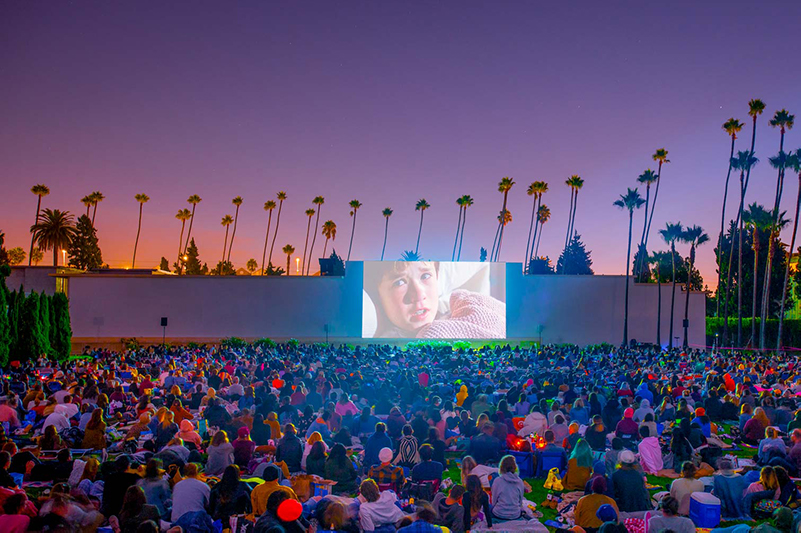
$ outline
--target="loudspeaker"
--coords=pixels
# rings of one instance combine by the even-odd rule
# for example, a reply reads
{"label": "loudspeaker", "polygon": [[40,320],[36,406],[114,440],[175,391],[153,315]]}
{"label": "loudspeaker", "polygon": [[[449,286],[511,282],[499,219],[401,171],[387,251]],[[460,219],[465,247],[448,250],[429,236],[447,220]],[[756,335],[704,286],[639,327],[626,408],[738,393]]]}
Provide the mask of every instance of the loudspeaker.
{"label": "loudspeaker", "polygon": [[161,327],[167,327],[168,325],[168,317],[161,317]]}

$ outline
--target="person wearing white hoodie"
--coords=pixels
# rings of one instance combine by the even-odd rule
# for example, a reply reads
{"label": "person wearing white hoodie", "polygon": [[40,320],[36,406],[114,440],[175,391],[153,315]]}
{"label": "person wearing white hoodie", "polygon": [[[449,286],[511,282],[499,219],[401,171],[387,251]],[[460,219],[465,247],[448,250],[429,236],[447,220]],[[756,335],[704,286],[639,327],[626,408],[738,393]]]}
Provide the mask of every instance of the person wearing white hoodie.
{"label": "person wearing white hoodie", "polygon": [[651,414],[654,415],[654,412],[650,405],[650,401],[644,398],[640,403],[639,409],[635,410],[633,418],[635,422],[642,422],[647,414]]}
{"label": "person wearing white hoodie", "polygon": [[519,436],[524,437],[535,434],[542,436],[548,427],[548,421],[545,415],[540,410],[538,406],[535,406],[530,413],[524,419],[522,427],[518,432]]}
{"label": "person wearing white hoodie", "polygon": [[359,491],[360,495],[358,499],[360,500],[359,517],[361,528],[366,532],[373,531],[382,525],[391,524],[395,524],[405,516],[403,512],[396,504],[397,500],[396,494],[390,490],[380,492],[378,486],[375,481],[371,479],[367,479],[361,483]]}

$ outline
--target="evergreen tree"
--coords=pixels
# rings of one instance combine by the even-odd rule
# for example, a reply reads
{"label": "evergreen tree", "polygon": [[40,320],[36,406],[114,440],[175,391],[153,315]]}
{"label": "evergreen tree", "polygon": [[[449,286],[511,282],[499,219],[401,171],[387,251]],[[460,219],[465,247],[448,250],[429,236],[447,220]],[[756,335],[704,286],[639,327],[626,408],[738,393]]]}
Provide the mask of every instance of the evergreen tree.
{"label": "evergreen tree", "polygon": [[69,312],[69,306],[67,298],[65,294],[59,292],[54,295],[52,299],[53,305],[53,313],[55,317],[56,326],[55,330],[55,340],[52,347],[56,358],[60,360],[65,360],[69,357],[71,349],[71,341],[72,335]]}
{"label": "evergreen tree", "polygon": [[585,245],[582,241],[579,234],[575,233],[567,248],[563,251],[558,260],[556,270],[557,272],[568,275],[593,275],[594,273],[591,267],[592,263],[591,256],[591,252],[586,250]]}
{"label": "evergreen tree", "polygon": [[162,257],[160,262],[159,269],[160,270],[168,272],[170,271],[168,260],[164,257]]}
{"label": "evergreen tree", "polygon": [[57,319],[55,311],[55,295],[47,299],[49,308],[50,326],[49,330],[50,334],[49,336],[50,352],[51,355],[55,355],[56,351],[57,330],[58,326]]}
{"label": "evergreen tree", "polygon": [[541,275],[554,274],[554,270],[549,257],[538,257],[530,260],[528,272],[529,275]]}
{"label": "evergreen tree", "polygon": [[6,291],[4,288],[0,288],[0,366],[5,367],[8,362],[10,351],[11,337],[9,319],[10,312],[6,297]]}
{"label": "evergreen tree", "polygon": [[212,275],[235,275],[236,272],[232,263],[228,261],[223,262],[221,260],[217,265],[211,272]]}
{"label": "evergreen tree", "polygon": [[49,354],[51,353],[50,338],[51,334],[50,330],[51,326],[50,311],[50,299],[43,291],[42,294],[38,295],[39,301],[39,314],[41,333],[42,344],[44,348],[44,352]]}
{"label": "evergreen tree", "polygon": [[193,238],[191,240],[185,254],[188,258],[185,264],[186,269],[185,272],[188,275],[201,275],[203,274],[200,262],[198,258],[199,254],[198,249]]}
{"label": "evergreen tree", "polygon": [[13,354],[17,353],[19,348],[19,330],[21,307],[24,300],[24,288],[22,285],[19,290],[7,293],[8,299],[9,317],[10,353]]}
{"label": "evergreen tree", "polygon": [[4,232],[0,231],[0,265],[5,265],[9,264],[9,258],[6,250],[4,244],[5,235]]}
{"label": "evergreen tree", "polygon": [[47,347],[44,341],[39,306],[39,297],[36,292],[32,292],[25,298],[20,310],[19,327],[18,354],[21,360],[36,359],[41,355],[46,353]]}
{"label": "evergreen tree", "polygon": [[98,269],[102,267],[103,263],[101,251],[98,245],[98,241],[96,230],[92,224],[91,220],[88,216],[84,215],[77,220],[76,233],[71,242],[68,250],[69,258],[69,265],[76,268],[87,270]]}

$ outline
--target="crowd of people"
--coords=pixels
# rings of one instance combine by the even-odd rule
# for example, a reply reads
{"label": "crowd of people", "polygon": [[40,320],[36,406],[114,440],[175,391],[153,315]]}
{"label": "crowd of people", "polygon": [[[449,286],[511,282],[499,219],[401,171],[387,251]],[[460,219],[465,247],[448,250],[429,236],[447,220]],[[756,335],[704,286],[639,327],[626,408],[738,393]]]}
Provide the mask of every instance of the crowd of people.
{"label": "crowd of people", "polygon": [[[558,347],[458,349],[435,344],[411,347],[284,344],[270,347],[152,347],[126,351],[86,350],[85,357],[59,364],[43,359],[5,369],[0,407],[0,531],[212,532],[393,531],[409,532],[546,531],[546,527],[589,533],[695,531],[694,500],[711,493],[719,503],[722,520],[746,520],[733,528],[797,533],[799,492],[793,479],[801,473],[801,410],[797,400],[801,387],[795,357],[700,351]],[[669,485],[657,486],[648,480],[669,479]]]}

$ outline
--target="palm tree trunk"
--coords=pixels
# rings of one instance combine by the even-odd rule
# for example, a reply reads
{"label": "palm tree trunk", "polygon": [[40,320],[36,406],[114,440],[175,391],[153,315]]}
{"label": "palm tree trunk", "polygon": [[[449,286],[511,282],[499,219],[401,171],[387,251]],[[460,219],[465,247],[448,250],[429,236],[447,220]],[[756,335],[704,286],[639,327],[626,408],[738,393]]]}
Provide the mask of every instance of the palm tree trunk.
{"label": "palm tree trunk", "polygon": [[[727,277],[725,299],[724,320],[724,342],[728,341],[729,331],[729,319],[728,312],[729,308],[728,304],[729,300],[732,277],[732,270],[734,253],[735,239],[734,232],[738,232],[738,225],[742,217],[744,206],[744,201],[747,184],[747,178],[742,170],[740,178],[740,186],[741,190],[739,206],[731,240],[727,273]],[[737,279],[738,284],[742,282],[741,278]],[[738,315],[741,311],[738,308]],[[741,345],[738,342],[738,347]]]}
{"label": "palm tree trunk", "polygon": [[[456,251],[459,238],[463,206],[459,206],[459,213],[457,223],[457,229],[452,255],[452,261],[454,261],[456,256]],[[383,250],[382,252],[382,259],[383,257]]]}
{"label": "palm tree trunk", "polygon": [[197,204],[193,204],[192,213],[190,219],[190,224],[187,235],[186,243],[183,247],[183,251],[185,251],[188,247],[188,245],[190,241],[193,224],[196,205]]}
{"label": "palm tree trunk", "polygon": [[502,209],[501,214],[501,224],[499,237],[498,241],[498,245],[495,256],[494,261],[498,261],[499,260],[501,245],[502,240],[505,229],[505,216],[507,207],[508,191],[507,189],[504,194]]}
{"label": "palm tree trunk", "polygon": [[133,253],[132,265],[132,269],[136,268],[135,267],[136,251],[137,253],[138,241],[140,236],[143,207],[143,203],[140,203],[139,219],[138,224],[137,237],[136,235],[135,245]]}
{"label": "palm tree trunk", "polygon": [[464,229],[466,220],[466,216],[467,206],[465,206],[464,209],[464,214],[462,220],[462,224],[459,239],[459,249],[457,255],[457,261],[460,261],[461,252],[464,234]]}
{"label": "palm tree trunk", "polygon": [[779,318],[777,337],[777,353],[781,348],[781,343],[783,327],[785,305],[788,285],[790,260],[792,256],[797,234],[799,214],[801,207],[801,173],[799,173],[799,187],[797,197],[796,208],[793,229],[790,246],[786,263],[783,286],[781,296],[781,304]]}
{"label": "palm tree trunk", "polygon": [[347,260],[348,262],[350,259],[351,253],[354,234],[355,232],[355,225],[357,212],[354,208],[353,214],[352,229],[351,233],[349,246]]}
{"label": "palm tree trunk", "polygon": [[721,218],[721,227],[719,235],[717,260],[718,266],[718,278],[716,298],[716,317],[719,317],[720,313],[720,300],[722,285],[722,272],[721,257],[723,242],[725,219],[726,205],[727,201],[728,189],[732,167],[731,161],[732,161],[735,145],[736,136],[732,134],[732,139],[729,162],[726,180],[725,183],[723,204]]}
{"label": "palm tree trunk", "polygon": [[415,251],[416,255],[419,249],[419,244],[421,236],[422,227],[423,223],[424,211],[425,210],[421,209],[421,214],[420,223],[419,227]]}
{"label": "palm tree trunk", "polygon": [[672,283],[671,306],[669,328],[669,349],[673,349],[673,335],[674,319],[675,297],[676,280],[675,257],[675,244],[671,242],[671,255],[672,277]]}
{"label": "palm tree trunk", "polygon": [[[563,250],[563,255],[566,259],[567,248],[569,243],[570,235],[570,231],[572,215],[574,198],[574,194],[575,190],[571,187],[570,205],[568,211],[568,222],[565,240]],[[562,272],[560,273],[564,274],[565,265],[566,261],[563,261]]]}
{"label": "palm tree trunk", "polygon": [[260,275],[264,275],[265,269],[265,263],[266,253],[269,237],[270,226],[271,224],[272,210],[270,210],[268,216],[268,224],[266,233],[264,246],[262,260],[262,266]]}
{"label": "palm tree trunk", "polygon": [[534,253],[535,257],[538,257],[538,251],[541,240],[542,234],[544,230],[544,224],[540,222],[538,222],[539,226],[539,234],[537,240],[537,242]]}
{"label": "palm tree trunk", "polygon": [[290,269],[291,255],[289,254],[287,254],[287,262],[286,273],[288,277],[290,274]]}
{"label": "palm tree trunk", "polygon": [[656,340],[657,346],[661,348],[661,276],[659,268],[659,264],[657,261],[656,266],[656,271],[658,290],[658,298],[657,321]]}
{"label": "palm tree trunk", "polygon": [[[770,301],[770,293],[772,262],[772,254],[774,239],[774,231],[777,239],[779,234],[779,229],[778,225],[781,218],[780,205],[783,188],[784,168],[778,170],[777,184],[773,214],[775,219],[774,226],[771,228],[768,249],[768,256],[766,262],[766,269],[764,278],[760,327],[760,349],[765,349],[765,344],[766,324]],[[782,128],[780,139],[780,155],[783,150],[784,133],[784,129]]]}
{"label": "palm tree trunk", "polygon": [[231,241],[228,250],[227,257],[227,261],[230,262],[231,251],[233,247],[237,226],[238,218],[238,212],[240,208],[240,205],[237,205],[236,208],[234,220],[234,227],[231,236]]}
{"label": "palm tree trunk", "polygon": [[645,236],[647,225],[650,194],[650,183],[646,183],[645,215],[643,223],[643,228],[640,245],[638,248],[637,263],[634,270],[635,282],[639,279],[643,267],[648,255],[643,253]]}
{"label": "palm tree trunk", "polygon": [[533,234],[534,223],[537,207],[537,202],[535,197],[532,206],[532,211],[529,232],[526,244],[526,251],[524,256],[523,271],[524,274],[528,272],[528,268],[530,263],[530,259],[529,250],[533,251],[532,232]]}
{"label": "palm tree trunk", "polygon": [[305,275],[306,265],[306,254],[308,245],[308,241],[310,230],[310,228],[312,217],[308,216],[307,231],[304,247],[304,250],[301,262],[301,275]]}
{"label": "palm tree trunk", "polygon": [[329,240],[330,239],[326,238],[324,246],[323,257],[325,257],[326,256],[327,244]]}
{"label": "palm tree trunk", "polygon": [[645,235],[644,244],[647,247],[648,240],[650,232],[650,228],[655,210],[655,207],[657,202],[659,187],[661,180],[661,175],[662,161],[660,161],[658,167],[657,177],[655,190],[654,201],[651,205],[651,212],[649,217],[646,231]]}
{"label": "palm tree trunk", "polygon": [[754,265],[753,269],[752,306],[752,315],[750,343],[753,347],[756,343],[756,327],[757,305],[757,289],[758,285],[756,281],[758,278],[759,250],[759,237],[757,225],[755,223],[753,234]]}
{"label": "palm tree trunk", "polygon": [[498,226],[496,229],[496,233],[494,239],[492,248],[489,259],[491,261],[493,261],[495,255],[495,251],[497,244],[498,239],[500,232],[501,227],[501,223],[500,220]]}
{"label": "palm tree trunk", "polygon": [[[534,251],[536,243],[538,230],[539,230],[539,221],[536,217],[534,228],[533,238],[531,241],[531,254],[526,259],[526,269],[530,268],[530,263],[533,258],[535,254]],[[538,195],[536,210],[537,214],[541,205],[541,195]]]}
{"label": "palm tree trunk", "polygon": [[[389,217],[385,217],[385,230],[382,249],[381,257],[381,261],[383,261],[384,257],[387,240],[388,234],[388,225]],[[458,236],[458,228],[457,230],[457,238]],[[460,217],[461,215],[461,208],[460,210]]]}
{"label": "palm tree trunk", "polygon": [[220,267],[218,274],[221,275],[223,274],[223,266],[226,260],[226,250],[228,242],[227,240],[229,231],[229,226],[226,226],[223,254],[222,257]]}
{"label": "palm tree trunk", "polygon": [[[282,208],[283,200],[279,200],[279,204],[277,218],[276,227],[273,238],[270,248],[270,252],[268,258],[268,268],[271,264],[271,260],[277,236],[280,223],[280,219]],[[287,273],[288,275],[288,270]]]}
{"label": "palm tree trunk", "polygon": [[[30,250],[28,257],[29,261],[28,267],[32,265],[32,253],[35,241],[34,233],[32,233],[31,241]],[[38,223],[38,218],[40,211],[41,202],[42,196],[37,194],[38,199],[37,204],[36,215],[34,224]]]}
{"label": "palm tree trunk", "polygon": [[577,207],[578,194],[579,192],[577,189],[573,205],[573,210],[571,218],[570,232],[569,234],[568,245],[571,242],[575,233],[574,227],[575,225],[575,219]]}
{"label": "palm tree trunk", "polygon": [[58,259],[58,247],[54,245],[53,248],[53,266],[56,267],[59,265],[57,263]]}
{"label": "palm tree trunk", "polygon": [[691,290],[691,279],[694,265],[695,251],[695,245],[692,243],[690,253],[688,275],[686,290],[685,307],[684,314],[683,329],[684,331],[683,346],[686,350],[688,346],[689,312],[689,303]]}
{"label": "palm tree trunk", "polygon": [[183,238],[183,234],[185,226],[185,218],[182,222],[182,227],[180,236],[179,240],[178,261],[178,270],[179,276],[182,272],[183,268],[182,256]]}
{"label": "palm tree trunk", "polygon": [[306,273],[309,275],[311,268],[311,264],[313,260],[313,251],[315,244],[316,240],[316,236],[319,230],[319,221],[322,204],[318,204],[316,217],[315,224],[315,231],[313,234],[311,247],[309,251],[309,257],[307,269]]}
{"label": "palm tree trunk", "polygon": [[742,340],[742,263],[742,251],[743,241],[744,223],[743,216],[740,216],[740,219],[738,231],[738,264],[737,268],[738,278],[737,289],[738,305],[738,329],[737,346],[740,347],[743,345]]}
{"label": "palm tree trunk", "polygon": [[99,202],[95,202],[93,207],[92,220],[91,220],[93,228],[95,225],[95,220],[97,208]]}
{"label": "palm tree trunk", "polygon": [[90,209],[92,204],[90,204],[86,206],[86,216],[89,217]]}
{"label": "palm tree trunk", "polygon": [[629,306],[629,279],[630,265],[631,243],[633,220],[633,209],[630,209],[630,219],[628,236],[627,255],[626,263],[625,292],[624,317],[623,340],[623,346],[628,346],[628,328]]}

